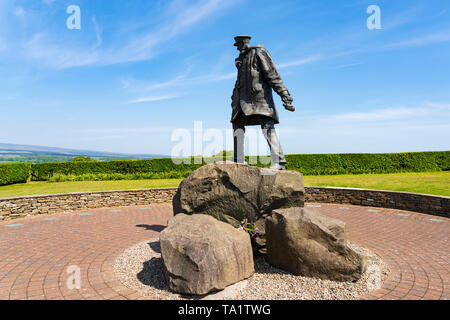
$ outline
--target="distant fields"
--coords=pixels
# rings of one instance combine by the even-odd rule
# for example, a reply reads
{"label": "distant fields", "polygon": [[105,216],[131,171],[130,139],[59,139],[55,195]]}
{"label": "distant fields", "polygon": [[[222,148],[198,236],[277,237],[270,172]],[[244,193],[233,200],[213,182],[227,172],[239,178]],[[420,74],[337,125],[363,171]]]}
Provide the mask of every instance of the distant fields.
{"label": "distant fields", "polygon": [[[442,172],[403,173],[387,174],[336,175],[328,176],[304,176],[304,182],[305,186],[321,186],[344,187],[399,191],[439,195],[450,196],[450,171]],[[128,180],[94,181],[44,182],[23,183],[4,186],[0,186],[0,197],[7,197],[28,195],[91,191],[123,190],[129,189],[177,187],[183,179],[151,179],[149,180]]]}

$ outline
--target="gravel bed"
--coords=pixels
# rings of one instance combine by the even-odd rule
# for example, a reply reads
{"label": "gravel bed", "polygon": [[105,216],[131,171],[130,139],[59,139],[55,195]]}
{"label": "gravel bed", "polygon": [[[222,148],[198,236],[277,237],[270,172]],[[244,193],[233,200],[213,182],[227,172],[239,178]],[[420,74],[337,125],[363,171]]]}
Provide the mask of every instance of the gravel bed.
{"label": "gravel bed", "polygon": [[[255,258],[255,274],[246,281],[246,285],[231,296],[226,296],[226,300],[250,300],[254,299],[263,300],[346,300],[357,299],[365,295],[371,290],[378,289],[387,277],[389,271],[387,266],[380,257],[365,248],[349,243],[350,247],[362,254],[368,256],[369,262],[367,270],[358,282],[338,282],[298,276],[271,266],[261,257]],[[138,244],[125,250],[115,261],[114,270],[117,277],[127,287],[134,290],[147,299],[165,300],[198,299],[203,297],[182,296],[170,291],[164,276],[159,244],[159,239],[152,239]]]}

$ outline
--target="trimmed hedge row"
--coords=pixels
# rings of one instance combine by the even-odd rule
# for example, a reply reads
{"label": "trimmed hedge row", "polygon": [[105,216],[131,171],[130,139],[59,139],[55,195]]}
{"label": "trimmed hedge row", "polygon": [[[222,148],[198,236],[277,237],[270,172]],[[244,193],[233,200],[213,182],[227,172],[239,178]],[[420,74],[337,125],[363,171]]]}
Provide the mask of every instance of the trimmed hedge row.
{"label": "trimmed hedge row", "polygon": [[31,179],[34,181],[45,181],[56,175],[74,175],[76,176],[88,174],[128,174],[151,173],[174,172],[191,172],[198,168],[205,163],[204,161],[200,164],[194,164],[193,158],[190,162],[192,164],[175,164],[171,158],[166,158],[162,159],[134,160],[101,161],[73,162],[46,163],[32,164]]}
{"label": "trimmed hedge row", "polygon": [[287,155],[287,169],[300,171],[306,175],[325,175],[348,174],[364,174],[387,173],[410,172],[443,171],[450,171],[450,151],[444,151],[442,152],[424,152],[402,153],[364,154],[328,154],[306,155]]}
{"label": "trimmed hedge row", "polygon": [[[377,173],[416,172],[435,171],[445,171],[450,170],[450,151],[436,152],[393,153],[379,154],[309,154],[287,155],[287,169],[298,171],[306,175],[366,174]],[[35,181],[46,181],[56,175],[71,175],[76,176],[94,174],[134,174],[151,173],[155,174],[167,172],[180,173],[183,177],[188,173],[213,160],[219,160],[219,158],[210,158],[202,159],[202,163],[195,164],[193,159],[200,159],[191,157],[189,164],[175,164],[170,158],[160,159],[138,160],[103,161],[46,163],[31,164],[31,179]],[[256,166],[265,166],[259,162]]]}
{"label": "trimmed hedge row", "polygon": [[17,183],[22,183],[27,182],[30,175],[30,171],[31,165],[27,163],[8,163],[6,164],[0,164],[0,185],[5,185]]}

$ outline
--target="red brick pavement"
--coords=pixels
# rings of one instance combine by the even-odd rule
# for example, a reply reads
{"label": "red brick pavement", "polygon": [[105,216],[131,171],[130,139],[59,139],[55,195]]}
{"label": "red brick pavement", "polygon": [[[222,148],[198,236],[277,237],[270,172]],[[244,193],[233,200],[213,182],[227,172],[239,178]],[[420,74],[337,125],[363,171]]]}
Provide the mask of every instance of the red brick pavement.
{"label": "red brick pavement", "polygon": [[[145,299],[135,292],[122,285],[115,277],[113,270],[114,259],[127,248],[137,243],[157,236],[171,215],[171,208],[169,204],[155,204],[147,207],[132,207],[93,209],[70,213],[37,216],[0,223],[0,299]],[[347,222],[350,241],[366,247],[380,255],[390,267],[391,273],[381,289],[373,292],[364,299],[450,299],[450,252],[449,248],[450,219],[399,210],[344,205],[324,204],[307,204],[310,210],[336,218]],[[81,288],[69,290],[66,282],[70,275],[68,271],[68,266],[79,266],[81,274]]]}

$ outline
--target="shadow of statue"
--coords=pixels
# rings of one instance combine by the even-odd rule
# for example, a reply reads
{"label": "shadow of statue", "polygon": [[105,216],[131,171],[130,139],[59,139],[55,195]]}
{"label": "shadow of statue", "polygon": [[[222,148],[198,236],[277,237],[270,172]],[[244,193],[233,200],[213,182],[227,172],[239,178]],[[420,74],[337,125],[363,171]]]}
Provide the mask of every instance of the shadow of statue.
{"label": "shadow of statue", "polygon": [[148,243],[152,250],[157,253],[161,254],[160,242],[159,241],[156,241]]}
{"label": "shadow of statue", "polygon": [[149,230],[159,232],[163,231],[166,227],[167,226],[159,225],[152,225],[143,224],[139,225],[136,225],[136,227],[145,228],[147,230]]}

